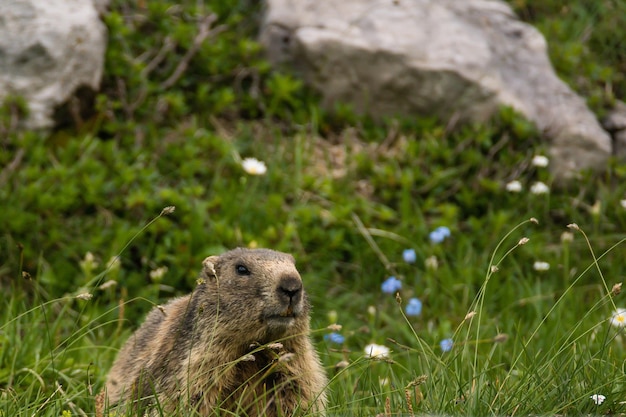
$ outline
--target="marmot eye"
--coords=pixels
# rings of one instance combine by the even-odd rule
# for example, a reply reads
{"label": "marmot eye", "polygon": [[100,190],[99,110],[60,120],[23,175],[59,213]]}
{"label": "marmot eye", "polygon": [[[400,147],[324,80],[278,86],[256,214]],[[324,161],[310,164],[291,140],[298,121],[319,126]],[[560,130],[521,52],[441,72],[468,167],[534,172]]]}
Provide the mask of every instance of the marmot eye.
{"label": "marmot eye", "polygon": [[250,275],[250,271],[249,270],[246,266],[242,265],[236,265],[236,271],[238,275]]}

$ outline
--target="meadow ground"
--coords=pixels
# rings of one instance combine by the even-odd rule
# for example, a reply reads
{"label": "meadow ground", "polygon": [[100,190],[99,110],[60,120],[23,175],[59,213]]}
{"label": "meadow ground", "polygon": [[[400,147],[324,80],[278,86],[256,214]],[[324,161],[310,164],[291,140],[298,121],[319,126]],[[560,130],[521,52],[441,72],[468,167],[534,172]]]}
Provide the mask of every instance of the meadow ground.
{"label": "meadow ground", "polygon": [[[0,287],[3,293],[0,312],[0,416],[72,416],[93,414],[93,401],[120,346],[152,306],[192,289],[203,257],[237,246],[266,247],[294,253],[313,304],[313,337],[329,375],[330,415],[408,414],[487,415],[623,414],[626,410],[626,310],[620,286],[625,276],[626,166],[613,160],[602,175],[582,174],[569,185],[559,187],[552,183],[547,147],[533,127],[506,108],[491,122],[448,132],[444,124],[429,119],[372,121],[339,107],[332,115],[316,107],[315,96],[289,75],[270,73],[240,16],[252,8],[245,2],[224,1],[211,5],[229,28],[196,55],[175,88],[163,86],[193,40],[198,2],[188,2],[173,11],[166,2],[154,2],[137,11],[115,1],[107,23],[112,32],[104,94],[97,98],[97,114],[48,135],[18,132],[11,123],[20,113],[19,101],[4,103],[0,128],[0,200],[1,204]],[[522,17],[535,23],[549,38],[556,68],[601,117],[616,98],[625,98],[625,56],[613,38],[625,30],[622,2],[519,2],[512,2]],[[168,33],[180,47],[168,50],[172,60],[150,67]],[[264,162],[250,169],[248,157]]]}

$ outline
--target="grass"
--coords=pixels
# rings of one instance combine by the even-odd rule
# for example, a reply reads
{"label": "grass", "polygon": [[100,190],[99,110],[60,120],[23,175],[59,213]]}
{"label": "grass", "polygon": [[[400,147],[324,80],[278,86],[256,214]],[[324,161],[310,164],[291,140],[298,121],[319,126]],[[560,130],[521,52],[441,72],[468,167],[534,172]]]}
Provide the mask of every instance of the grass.
{"label": "grass", "polygon": [[[533,156],[545,154],[544,144],[533,127],[506,108],[490,122],[449,132],[441,122],[425,119],[372,122],[341,107],[332,115],[318,108],[313,96],[288,75],[271,73],[259,58],[241,14],[255,7],[245,2],[215,2],[220,22],[230,27],[200,50],[175,88],[161,89],[195,35],[195,13],[206,12],[203,2],[182,2],[179,10],[157,1],[132,12],[116,0],[107,22],[112,32],[104,94],[97,98],[98,112],[79,126],[63,128],[51,134],[17,132],[1,117],[0,176],[0,290],[7,295],[0,300],[0,416],[93,415],[93,396],[99,391],[119,348],[151,307],[193,288],[203,257],[237,246],[266,247],[294,253],[313,304],[313,337],[329,376],[329,414],[361,415],[430,413],[455,415],[616,414],[625,413],[625,328],[611,324],[615,310],[626,305],[616,285],[624,280],[623,254],[626,225],[626,168],[613,160],[602,175],[583,174],[567,187],[554,187],[549,168],[532,165]],[[624,98],[624,56],[607,35],[619,37],[622,3],[608,1],[591,8],[585,3],[514,1],[516,10],[551,39],[550,53],[561,76],[585,96],[599,115],[617,98]],[[247,175],[239,162],[249,156],[267,163],[266,175]],[[161,65],[144,65],[157,55],[168,33],[176,45]],[[368,358],[364,348],[373,342],[391,349],[388,357]],[[384,293],[380,286],[392,275],[402,283],[397,295]],[[450,228],[450,237],[433,244],[428,235],[439,226]],[[419,316],[408,315],[405,308],[413,297],[423,305]],[[341,344],[327,337],[333,323],[340,323]],[[550,192],[536,195],[529,191],[535,182],[546,183]],[[505,184],[520,180],[522,192],[508,192]],[[415,263],[403,260],[403,250],[415,250]],[[15,106],[9,102],[0,113],[15,116]],[[440,341],[452,339],[451,350],[443,352]],[[600,405],[590,397],[596,393],[607,397]],[[548,270],[534,269],[537,262],[548,263]]]}
{"label": "grass", "polygon": [[[336,203],[323,196],[323,186],[344,187],[355,179],[338,184],[317,175],[317,161],[302,158],[301,184],[319,181],[316,195],[309,189],[296,189],[291,209],[283,214],[285,223],[265,223],[262,227],[275,228],[282,224],[288,241],[277,246],[286,251],[292,244],[314,305],[314,338],[330,377],[330,413],[365,415],[380,412],[466,414],[545,414],[618,413],[624,410],[623,331],[608,322],[616,307],[623,306],[620,296],[612,294],[612,287],[624,277],[620,259],[624,238],[609,231],[626,215],[620,207],[595,215],[580,207],[570,208],[568,214],[577,223],[588,222],[592,234],[554,221],[561,199],[569,200],[569,192],[554,190],[549,197],[507,193],[502,186],[481,219],[457,214],[458,220],[443,220],[451,202],[438,202],[439,211],[425,212],[406,194],[413,190],[399,185],[393,195],[396,206],[366,203],[370,198],[347,193]],[[28,278],[12,277],[2,311],[2,392],[0,412],[6,415],[59,415],[66,410],[74,415],[90,414],[93,409],[93,393],[98,391],[119,347],[139,321],[140,315],[127,319],[133,310],[145,311],[170,293],[167,276],[147,283],[146,296],[138,298],[123,286],[124,262],[108,270],[105,263],[88,256],[77,262],[80,272],[75,289],[59,299],[48,294],[43,279],[47,266],[43,257],[38,262],[41,267]],[[250,200],[239,203],[261,217],[265,207],[251,208],[255,200],[274,193],[274,187],[294,187],[288,183],[273,184],[272,172],[289,151],[278,144],[278,150],[257,151],[268,162],[269,172],[265,177],[249,177],[240,172],[235,194]],[[314,259],[329,250],[324,246],[311,246],[296,219],[307,217],[291,212],[314,214],[317,239],[328,238],[328,245],[355,245],[354,253],[325,253],[335,263],[322,266]],[[116,249],[123,260],[137,240],[159,226],[185,214],[177,210],[165,216],[161,215],[130,235],[127,243]],[[376,158],[383,163],[375,169],[402,170],[396,154],[375,157],[364,143],[362,149],[352,153],[352,159]],[[452,236],[439,244],[429,243],[427,231],[444,222],[452,229]],[[388,346],[392,352],[388,358],[368,359],[362,350],[370,342]],[[403,282],[398,297],[380,292],[380,285],[392,273]],[[339,322],[346,342],[338,345],[324,339],[326,325]],[[423,311],[418,317],[408,316],[402,310],[411,296],[423,301]],[[444,194],[456,181],[443,175],[439,183],[428,184]],[[415,248],[417,263],[409,264],[402,261],[402,249]],[[341,201],[352,196],[357,202],[353,213],[346,213]],[[528,214],[535,207],[549,217],[536,224]],[[439,341],[449,337],[455,342],[450,352],[441,352]],[[551,268],[544,272],[532,270],[534,260],[547,261]],[[610,201],[609,190],[620,190],[618,185],[606,189],[599,182],[596,190]],[[589,397],[599,392],[608,399],[597,407]],[[233,224],[243,230],[254,221],[252,216]],[[118,287],[98,289],[108,279],[118,280]],[[245,245],[266,245],[263,235]],[[438,267],[426,267],[425,260],[437,258]],[[94,295],[89,301],[76,296],[86,291]],[[402,219],[402,204],[409,204],[407,219]],[[589,179],[580,184],[588,188],[598,180]],[[301,149],[300,155],[312,155],[311,149]],[[229,179],[215,179],[231,187]],[[605,221],[594,223],[594,216],[601,216]],[[370,216],[370,226],[359,219]],[[438,199],[431,190],[427,198]],[[516,225],[510,220],[526,218]]]}

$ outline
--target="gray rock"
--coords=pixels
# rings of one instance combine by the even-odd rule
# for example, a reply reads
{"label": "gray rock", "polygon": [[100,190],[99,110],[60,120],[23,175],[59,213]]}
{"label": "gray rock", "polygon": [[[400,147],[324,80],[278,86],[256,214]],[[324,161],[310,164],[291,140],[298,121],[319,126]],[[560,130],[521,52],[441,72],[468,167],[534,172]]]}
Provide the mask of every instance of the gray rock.
{"label": "gray rock", "polygon": [[106,42],[106,28],[100,20],[96,9],[92,0],[13,0],[0,2],[0,103],[9,95],[17,95],[25,98],[29,107],[29,116],[22,127],[31,129],[46,128],[53,126],[52,115],[55,107],[67,101],[78,87],[85,86],[94,90],[98,90],[102,75]]}
{"label": "gray rock", "polygon": [[110,0],[92,0],[96,9],[101,16],[106,14],[104,13],[106,13],[108,9],[110,4]]}
{"label": "gray rock", "polygon": [[260,36],[272,64],[291,67],[301,75],[307,83],[321,92],[324,105],[331,107],[338,102],[351,103],[355,110],[375,116],[390,115],[434,115],[449,121],[485,121],[502,105],[511,106],[524,115],[551,139],[551,165],[557,177],[566,178],[582,168],[602,168],[611,153],[611,141],[583,100],[556,76],[547,55],[545,38],[533,27],[518,20],[508,5],[496,0],[266,0],[266,13]]}
{"label": "gray rock", "polygon": [[611,133],[613,140],[613,151],[616,156],[623,159],[626,158],[626,103],[617,100],[615,107],[609,113],[603,121],[604,128]]}

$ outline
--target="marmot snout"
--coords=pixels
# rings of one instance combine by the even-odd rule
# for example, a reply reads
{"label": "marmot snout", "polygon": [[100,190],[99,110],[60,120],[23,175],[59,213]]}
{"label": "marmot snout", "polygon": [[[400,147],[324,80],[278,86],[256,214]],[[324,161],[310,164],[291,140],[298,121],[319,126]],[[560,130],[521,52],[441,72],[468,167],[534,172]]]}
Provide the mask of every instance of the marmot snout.
{"label": "marmot snout", "polygon": [[[266,249],[237,249],[204,259],[200,283],[192,294],[171,301],[166,305],[151,312],[144,323],[131,337],[122,349],[109,374],[105,390],[98,396],[96,410],[99,416],[109,406],[123,410],[129,407],[150,414],[157,397],[160,410],[168,412],[195,410],[201,415],[218,414],[219,409],[240,415],[292,415],[300,411],[323,412],[326,402],[324,390],[327,379],[309,337],[309,319],[310,305],[293,257],[287,254]],[[288,354],[289,361],[280,360]]]}
{"label": "marmot snout", "polygon": [[[302,285],[301,279],[297,276],[293,275],[289,275],[281,278],[278,283],[276,291],[276,305],[279,317],[284,318],[294,318],[301,314],[303,308]],[[276,314],[270,314],[267,319],[276,318]]]}

